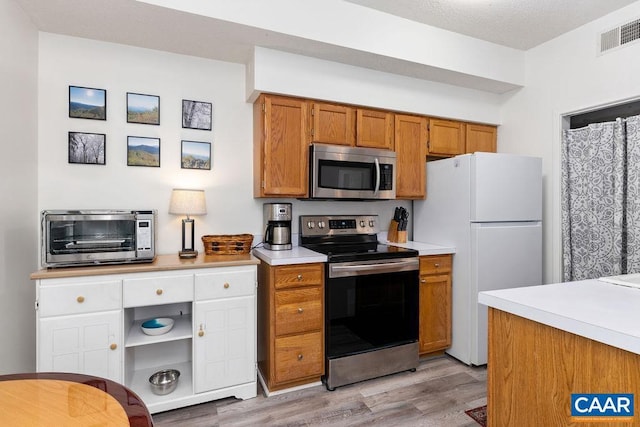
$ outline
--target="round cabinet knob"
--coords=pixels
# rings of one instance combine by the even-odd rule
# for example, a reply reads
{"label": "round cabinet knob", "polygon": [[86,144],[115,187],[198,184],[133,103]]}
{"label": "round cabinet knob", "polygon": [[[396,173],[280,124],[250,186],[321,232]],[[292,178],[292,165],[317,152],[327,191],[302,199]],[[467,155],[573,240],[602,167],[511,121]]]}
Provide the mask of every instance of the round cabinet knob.
{"label": "round cabinet knob", "polygon": [[157,295],[161,295],[163,294],[163,290],[161,289],[157,289],[156,292]]}
{"label": "round cabinet knob", "polygon": [[422,283],[426,283],[426,279],[421,279],[420,282]]}
{"label": "round cabinet knob", "polygon": [[227,283],[225,282],[223,286],[226,290],[227,289],[230,287],[229,283]]}
{"label": "round cabinet knob", "polygon": [[110,345],[110,349],[112,350],[116,350],[117,348],[117,344],[113,343]]}
{"label": "round cabinet knob", "polygon": [[435,263],[434,266],[435,268],[439,268],[440,266],[440,264],[439,263]]}
{"label": "round cabinet knob", "polygon": [[200,337],[203,337],[204,336],[204,332],[205,331],[201,330],[198,332],[198,336]]}
{"label": "round cabinet knob", "polygon": [[303,277],[302,274],[298,274],[297,276],[297,280],[300,281],[304,278]]}
{"label": "round cabinet knob", "polygon": [[82,296],[78,296],[76,300],[77,300],[78,303],[83,303],[85,300],[86,299]]}
{"label": "round cabinet knob", "polygon": [[297,358],[299,362],[300,361],[303,359],[303,355],[302,354],[298,354]]}
{"label": "round cabinet knob", "polygon": [[300,307],[297,309],[298,313],[301,313],[299,314],[303,313],[304,309],[303,311],[303,308]]}

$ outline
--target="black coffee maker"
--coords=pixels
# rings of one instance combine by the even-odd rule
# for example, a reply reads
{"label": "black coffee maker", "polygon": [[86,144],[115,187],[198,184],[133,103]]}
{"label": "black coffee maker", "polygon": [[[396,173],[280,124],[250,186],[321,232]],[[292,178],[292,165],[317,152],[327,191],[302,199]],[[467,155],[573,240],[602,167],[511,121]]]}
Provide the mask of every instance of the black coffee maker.
{"label": "black coffee maker", "polygon": [[264,203],[263,209],[265,229],[264,240],[264,248],[271,250],[289,250],[292,248],[291,239],[292,207],[292,203]]}

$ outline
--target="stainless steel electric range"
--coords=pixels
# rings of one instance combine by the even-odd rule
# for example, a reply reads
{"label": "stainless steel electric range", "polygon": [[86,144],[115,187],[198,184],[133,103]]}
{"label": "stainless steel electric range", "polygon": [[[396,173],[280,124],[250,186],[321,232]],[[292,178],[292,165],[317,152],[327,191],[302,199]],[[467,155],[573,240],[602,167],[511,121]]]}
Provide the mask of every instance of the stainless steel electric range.
{"label": "stainless steel electric range", "polygon": [[300,246],[328,255],[325,274],[325,375],[323,379],[328,390],[333,390],[339,386],[407,370],[415,370],[418,364],[419,261],[417,251],[399,247],[385,245],[378,243],[379,221],[378,215],[350,215],[314,216],[304,215],[300,217]]}

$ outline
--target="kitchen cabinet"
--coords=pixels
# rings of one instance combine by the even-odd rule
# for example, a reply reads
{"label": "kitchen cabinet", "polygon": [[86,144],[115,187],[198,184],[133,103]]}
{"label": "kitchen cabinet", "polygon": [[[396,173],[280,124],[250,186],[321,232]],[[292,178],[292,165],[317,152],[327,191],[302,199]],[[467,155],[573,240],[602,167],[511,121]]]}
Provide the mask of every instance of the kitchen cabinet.
{"label": "kitchen cabinet", "polygon": [[[46,276],[66,273],[46,272],[37,277],[37,370],[71,372],[101,376],[124,384],[139,395],[152,413],[231,396],[243,399],[255,397],[257,389],[256,366],[256,313],[257,261],[249,256],[246,261],[218,267],[201,256],[190,264],[182,264],[176,255],[157,257],[176,260],[170,267],[163,261],[157,270],[144,264],[123,267],[120,273],[117,266],[91,267],[82,269],[83,276],[50,278]],[[181,372],[177,387],[172,393],[160,396],[152,393],[147,380],[156,371],[170,368]],[[163,335],[145,335],[140,326],[146,319],[168,316],[174,320],[174,327]],[[114,274],[105,274],[105,268],[114,270]]]}
{"label": "kitchen cabinet", "polygon": [[307,120],[308,112],[307,101],[300,99],[263,94],[254,102],[254,144],[253,153],[254,197],[306,197],[308,193],[308,149]]}
{"label": "kitchen cabinet", "polygon": [[469,123],[465,125],[466,129],[466,153],[473,153],[478,151],[483,152],[497,152],[497,127],[495,126],[474,124]]}
{"label": "kitchen cabinet", "polygon": [[420,284],[419,297],[420,301],[419,324],[419,350],[421,355],[442,351],[451,346],[451,326],[452,282],[451,278],[452,264],[452,254],[420,256]]}
{"label": "kitchen cabinet", "polygon": [[107,378],[117,382],[122,382],[122,373],[121,280],[85,280],[70,282],[66,280],[52,280],[41,284],[37,289],[38,299],[36,306],[39,317],[37,325],[37,360],[36,367],[39,372],[49,371],[62,372],[78,372]]}
{"label": "kitchen cabinet", "polygon": [[438,119],[429,119],[429,126],[428,155],[433,156],[448,157],[465,153],[465,124],[458,121]]}
{"label": "kitchen cabinet", "polygon": [[324,372],[324,267],[322,263],[271,266],[264,263],[259,266],[258,310],[258,365],[267,393],[286,388],[319,381]]}
{"label": "kitchen cabinet", "polygon": [[425,117],[395,114],[395,151],[397,156],[396,191],[396,199],[424,199],[426,195],[426,172],[425,165],[427,149],[427,120]]}
{"label": "kitchen cabinet", "polygon": [[356,121],[357,125],[356,130],[356,146],[363,147],[394,150],[394,114],[390,112],[358,108]]}
{"label": "kitchen cabinet", "polygon": [[317,142],[330,144],[351,146],[355,145],[356,120],[355,109],[349,106],[331,104],[316,102],[309,102],[311,122],[310,126],[311,142]]}

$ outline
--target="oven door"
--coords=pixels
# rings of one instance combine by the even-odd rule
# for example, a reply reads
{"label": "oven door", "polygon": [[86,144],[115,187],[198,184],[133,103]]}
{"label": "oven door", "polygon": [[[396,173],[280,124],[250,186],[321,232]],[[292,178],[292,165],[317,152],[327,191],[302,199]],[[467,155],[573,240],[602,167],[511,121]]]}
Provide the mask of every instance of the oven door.
{"label": "oven door", "polygon": [[[325,305],[326,351],[327,358],[343,357],[418,341],[419,281],[418,258],[410,258],[400,260],[379,260],[380,268],[376,270],[375,264],[370,262],[360,263],[343,263],[327,264],[327,276]],[[393,261],[398,268],[398,261],[405,261],[405,266],[390,272],[387,261]],[[346,270],[360,264],[357,273],[352,275],[344,275]],[[331,269],[339,271],[338,277],[332,277]]]}
{"label": "oven door", "polygon": [[311,148],[311,172],[310,193],[312,198],[329,199],[395,199],[395,153],[385,150],[332,146],[320,144],[314,144]]}

